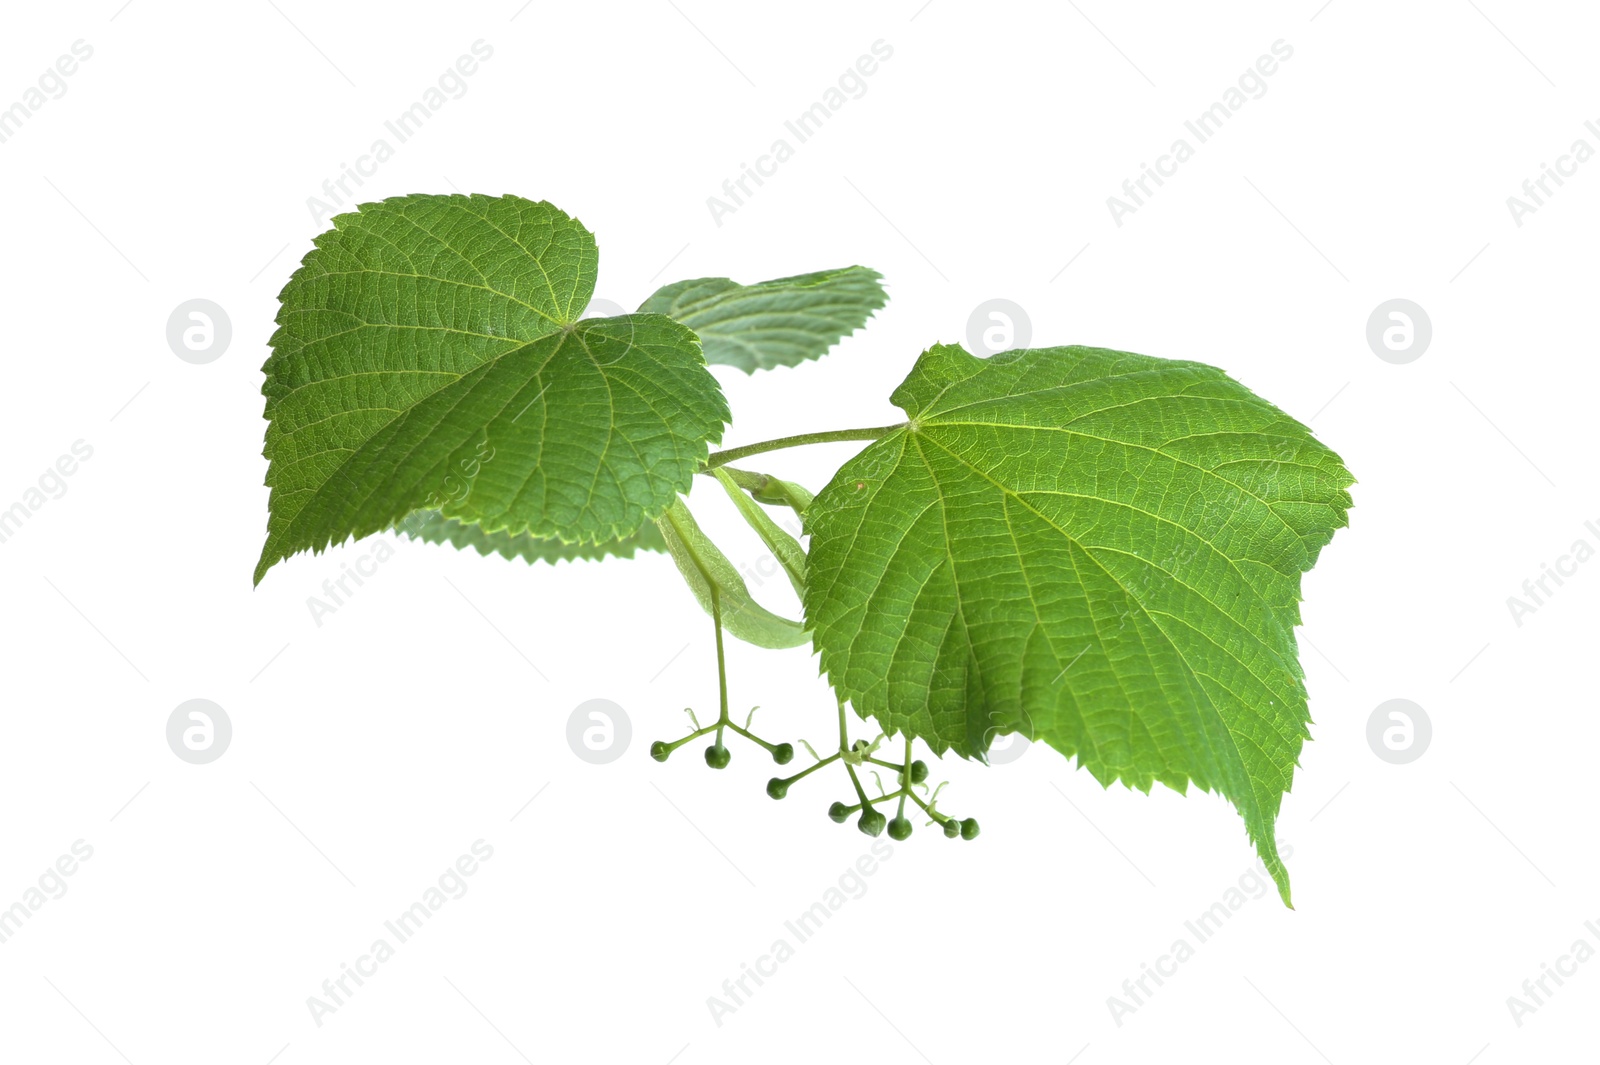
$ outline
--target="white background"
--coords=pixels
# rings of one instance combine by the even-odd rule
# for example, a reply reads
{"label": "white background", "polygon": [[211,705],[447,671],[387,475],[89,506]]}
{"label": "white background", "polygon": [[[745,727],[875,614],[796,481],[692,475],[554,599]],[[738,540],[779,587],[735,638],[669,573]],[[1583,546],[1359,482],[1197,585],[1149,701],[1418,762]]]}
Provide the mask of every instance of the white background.
{"label": "white background", "polygon": [[[13,102],[80,38],[94,54],[0,149],[5,324],[0,509],[17,501],[80,438],[94,454],[0,549],[5,654],[0,907],[12,904],[80,838],[94,853],[0,950],[0,1060],[78,1062],[797,1061],[845,1055],[892,1062],[1228,1060],[1487,1063],[1593,1059],[1600,964],[1586,963],[1518,1026],[1505,1002],[1600,920],[1594,831],[1596,562],[1584,566],[1518,626],[1505,602],[1600,519],[1594,483],[1594,244],[1600,163],[1590,163],[1517,226],[1505,202],[1600,118],[1594,13],[1582,5],[1344,0],[1290,4],[719,3],[188,3],[10,5],[0,39],[0,107]],[[972,308],[999,296],[1027,309],[1035,345],[1086,343],[1215,363],[1313,427],[1358,476],[1351,518],[1306,580],[1302,649],[1315,725],[1280,821],[1299,909],[1254,898],[1120,1026],[1106,1005],[1254,864],[1239,818],[1219,797],[1105,790],[1043,746],[999,768],[936,764],[946,808],[983,821],[973,844],[918,830],[823,929],[719,1027],[706,1004],[870,847],[823,813],[846,784],[825,770],[775,804],[762,794],[772,764],[744,743],[719,775],[690,746],[662,766],[646,750],[716,708],[710,627],[665,557],[538,568],[408,542],[318,627],[306,603],[374,543],[293,559],[250,588],[266,517],[259,373],[281,285],[324,224],[306,204],[480,38],[494,55],[359,191],[361,198],[455,190],[549,198],[597,232],[601,297],[628,306],[678,277],[763,278],[861,262],[885,273],[892,303],[822,362],[752,377],[719,370],[736,415],[723,443],[895,420],[887,396],[929,342],[963,340]],[[733,700],[772,738],[828,741],[832,706],[808,653],[733,646]],[[480,838],[495,852],[454,900],[319,1027],[306,1004]],[[1105,204],[1281,38],[1294,55],[1143,207],[1116,226]],[[705,204],[881,38],[894,56],[720,227]],[[232,746],[211,765],[185,764],[166,745],[167,716],[189,698],[214,699],[233,721]],[[1371,310],[1396,296],[1419,302],[1433,320],[1432,346],[1406,366],[1380,361],[1364,338]],[[625,707],[634,738],[620,761],[588,765],[565,742],[568,714],[592,697]],[[225,307],[234,336],[217,362],[191,366],[167,347],[167,316],[192,297]],[[1392,766],[1367,746],[1367,717],[1388,698],[1415,699],[1435,732],[1422,758]],[[853,444],[772,455],[762,467],[820,488]],[[740,565],[756,566],[762,549],[702,487],[694,503]],[[770,580],[757,593],[779,609],[794,600]]]}

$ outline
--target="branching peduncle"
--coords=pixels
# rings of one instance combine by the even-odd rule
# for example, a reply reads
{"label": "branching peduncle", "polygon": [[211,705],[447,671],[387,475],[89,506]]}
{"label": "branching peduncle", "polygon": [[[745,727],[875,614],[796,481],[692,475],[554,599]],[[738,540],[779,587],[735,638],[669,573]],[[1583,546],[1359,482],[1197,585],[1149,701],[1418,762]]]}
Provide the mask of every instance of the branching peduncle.
{"label": "branching peduncle", "polygon": [[[905,816],[905,803],[908,798],[928,815],[930,824],[939,825],[948,838],[974,839],[980,831],[976,819],[961,820],[937,810],[937,788],[928,801],[915,794],[918,787],[927,790],[928,765],[914,758],[911,737],[905,736],[903,760],[897,763],[876,757],[874,753],[885,737],[869,743],[865,740],[849,741],[848,719],[842,699],[837,704],[839,730],[838,749],[822,758],[802,739],[801,743],[817,760],[809,767],[789,777],[773,777],[767,782],[767,794],[774,799],[785,799],[790,786],[829,764],[841,762],[857,801],[851,805],[835,801],[828,810],[830,818],[840,824],[859,811],[858,829],[871,836],[881,835],[886,827],[892,839],[903,840],[912,834],[912,824]],[[871,764],[896,771],[899,787],[884,794],[880,780],[878,797],[869,797],[857,773],[857,767]],[[709,725],[670,745],[658,741],[651,749],[660,761],[676,747],[715,728]],[[787,743],[776,748],[729,722],[727,728],[774,752],[775,760],[779,750],[793,751]],[[897,802],[896,817],[887,820],[874,804]]]}
{"label": "branching peduncle", "polygon": [[664,762],[677,747],[715,731],[714,743],[705,750],[705,760],[712,768],[723,769],[730,763],[731,755],[723,742],[724,729],[747,738],[767,750],[778,764],[786,764],[793,759],[793,746],[787,743],[773,744],[756,737],[748,728],[756,708],[752,708],[744,728],[736,724],[730,719],[720,595],[715,584],[708,579],[716,643],[719,689],[719,715],[717,721],[700,728],[691,708],[685,710],[697,727],[687,735],[673,742],[657,741],[652,743],[650,753],[655,760]]}
{"label": "branching peduncle", "polygon": [[[842,764],[857,802],[849,805],[835,801],[828,810],[829,818],[840,824],[859,810],[858,829],[875,838],[886,830],[896,842],[912,835],[911,821],[904,815],[908,798],[951,838],[974,839],[980,832],[976,819],[961,820],[937,810],[937,788],[926,801],[915,792],[918,787],[927,790],[928,764],[914,758],[911,735],[903,735],[903,758],[896,763],[876,756],[884,738],[850,741],[845,701],[837,698],[838,748],[824,758],[801,739],[816,762],[790,777],[771,777],[765,790],[772,799],[783,799],[792,785],[835,761]],[[769,451],[811,444],[858,440],[876,440],[904,425],[801,434],[713,453],[699,472],[707,474],[718,468],[733,484],[763,502],[790,506],[803,516],[812,496],[803,489],[765,474],[727,466],[732,461]],[[737,734],[765,749],[780,766],[793,760],[794,746],[788,743],[773,744],[753,734],[730,719],[720,590],[710,573],[700,567],[709,589],[709,604],[715,629],[720,710],[716,721],[702,728],[689,709],[694,730],[674,742],[654,741],[649,751],[655,760],[665,762],[677,747],[714,732],[713,744],[705,750],[705,760],[712,768],[725,769],[732,757],[723,741],[725,731]],[[879,779],[877,798],[869,797],[856,770],[871,764],[895,771],[899,786],[887,793]],[[873,804],[896,803],[895,817],[888,819]]]}
{"label": "branching peduncle", "polygon": [[827,431],[801,434],[752,444],[713,453],[708,457],[704,468],[709,469],[754,455],[776,450],[813,444],[848,441],[876,440],[892,431],[903,427],[904,422],[880,427]]}

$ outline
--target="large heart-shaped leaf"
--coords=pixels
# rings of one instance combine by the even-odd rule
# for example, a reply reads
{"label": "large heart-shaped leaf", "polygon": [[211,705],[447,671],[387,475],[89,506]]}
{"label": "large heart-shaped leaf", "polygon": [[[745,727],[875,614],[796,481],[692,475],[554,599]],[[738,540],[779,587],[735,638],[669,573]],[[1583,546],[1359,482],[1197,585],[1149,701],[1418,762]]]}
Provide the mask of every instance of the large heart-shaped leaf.
{"label": "large heart-shaped leaf", "polygon": [[1105,785],[1116,779],[1147,791],[1154,782],[1219,791],[1237,806],[1265,863],[1289,898],[1272,827],[1308,729],[1307,697],[1292,629],[1299,623],[1300,577],[1346,518],[1352,476],[1303,426],[1213,367],[1082,347],[1016,351],[984,360],[950,345],[927,351],[892,397],[910,419],[845,464],[805,513],[811,540],[805,606],[823,669],[859,713],[965,756],[982,757],[996,733],[1021,732],[1075,758]]}
{"label": "large heart-shaped leaf", "polygon": [[659,314],[577,321],[593,292],[597,260],[594,238],[582,225],[550,204],[511,197],[418,195],[386,200],[337,217],[284,289],[265,377],[270,524],[255,579],[282,557],[388,528],[414,510],[427,508],[498,531],[593,544],[628,536],[661,514],[686,488],[728,419],[727,406],[691,329]]}

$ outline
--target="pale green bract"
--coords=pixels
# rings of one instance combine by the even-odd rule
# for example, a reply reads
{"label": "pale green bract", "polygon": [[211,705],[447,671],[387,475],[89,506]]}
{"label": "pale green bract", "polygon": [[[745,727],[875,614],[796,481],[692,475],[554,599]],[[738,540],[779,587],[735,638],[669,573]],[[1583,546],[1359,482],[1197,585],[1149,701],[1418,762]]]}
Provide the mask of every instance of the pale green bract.
{"label": "pale green bract", "polygon": [[1232,800],[1287,903],[1290,889],[1272,831],[1282,796],[1288,789],[1310,718],[1293,629],[1299,623],[1300,577],[1345,519],[1353,477],[1303,426],[1213,367],[1083,347],[1014,351],[985,360],[950,345],[925,352],[892,399],[910,419],[845,464],[805,514],[810,541],[805,609],[825,673],[858,713],[965,756],[982,758],[995,734],[1020,732],[1075,759],[1105,785],[1117,779],[1145,791],[1158,781],[1182,792],[1191,783]]}
{"label": "pale green bract", "polygon": [[663,313],[693,328],[700,337],[707,361],[736,367],[748,373],[777,366],[790,366],[824,355],[836,342],[864,324],[887,300],[877,272],[858,265],[746,285],[722,277],[683,280],[663,287],[641,304],[640,313]]}
{"label": "pale green bract", "polygon": [[483,528],[577,543],[599,543],[629,535],[664,512],[689,484],[730,415],[692,329],[656,313],[577,321],[593,293],[597,262],[595,239],[581,224],[549,204],[513,197],[415,195],[369,204],[334,220],[284,289],[265,382],[270,497],[268,535],[254,579],[287,555],[387,529],[416,509],[431,508]]}
{"label": "pale green bract", "polygon": [[800,623],[772,613],[753,599],[744,580],[730,560],[703,532],[682,501],[678,500],[655,523],[685,582],[705,610],[720,622],[721,628],[742,640],[770,650],[800,646],[808,642],[807,632]]}
{"label": "pale green bract", "polygon": [[[804,549],[793,535],[778,526],[763,506],[744,490],[738,487],[733,478],[723,468],[715,468],[711,472],[718,479],[728,496],[747,523],[757,534],[780,565],[797,595],[804,595],[806,557]],[[799,487],[785,482],[776,483],[803,492]]]}

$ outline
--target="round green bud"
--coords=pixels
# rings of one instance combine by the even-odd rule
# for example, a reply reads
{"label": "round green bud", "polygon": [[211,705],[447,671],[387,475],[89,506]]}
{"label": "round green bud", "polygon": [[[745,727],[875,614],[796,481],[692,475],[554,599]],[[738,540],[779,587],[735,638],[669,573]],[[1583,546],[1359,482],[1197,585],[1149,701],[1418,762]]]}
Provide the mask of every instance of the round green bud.
{"label": "round green bud", "polygon": [[659,762],[663,762],[667,760],[671,752],[671,748],[666,742],[658,740],[652,743],[650,749],[650,756],[655,760]]}
{"label": "round green bud", "polygon": [[792,744],[785,742],[775,746],[772,753],[774,761],[779,765],[787,764],[794,758],[794,748]]}
{"label": "round green bud", "polygon": [[913,826],[909,819],[902,816],[897,816],[888,822],[888,833],[891,839],[898,841],[902,841],[908,838],[912,834]]}
{"label": "round green bud", "polygon": [[974,818],[968,818],[961,822],[960,829],[960,834],[964,840],[971,840],[976,838],[980,832],[979,822]]}
{"label": "round green bud", "polygon": [[828,816],[836,823],[843,823],[849,816],[849,809],[841,802],[836,801],[832,803],[828,811]]}
{"label": "round green bud", "polygon": [[944,835],[948,838],[955,838],[959,835],[961,830],[958,822],[953,818],[944,822],[943,827]]}
{"label": "round green bud", "polygon": [[881,835],[886,825],[886,817],[875,810],[868,809],[863,811],[862,815],[858,822],[858,829],[865,834],[875,837]]}
{"label": "round green bud", "polygon": [[715,769],[721,769],[726,767],[732,758],[728,749],[719,743],[706,748],[705,755],[706,764]]}
{"label": "round green bud", "polygon": [[911,765],[911,783],[918,784],[925,782],[929,775],[929,769],[926,763],[920,759],[914,761]]}
{"label": "round green bud", "polygon": [[789,784],[787,780],[775,777],[768,780],[766,788],[767,794],[772,798],[776,800],[782,799],[787,795]]}

